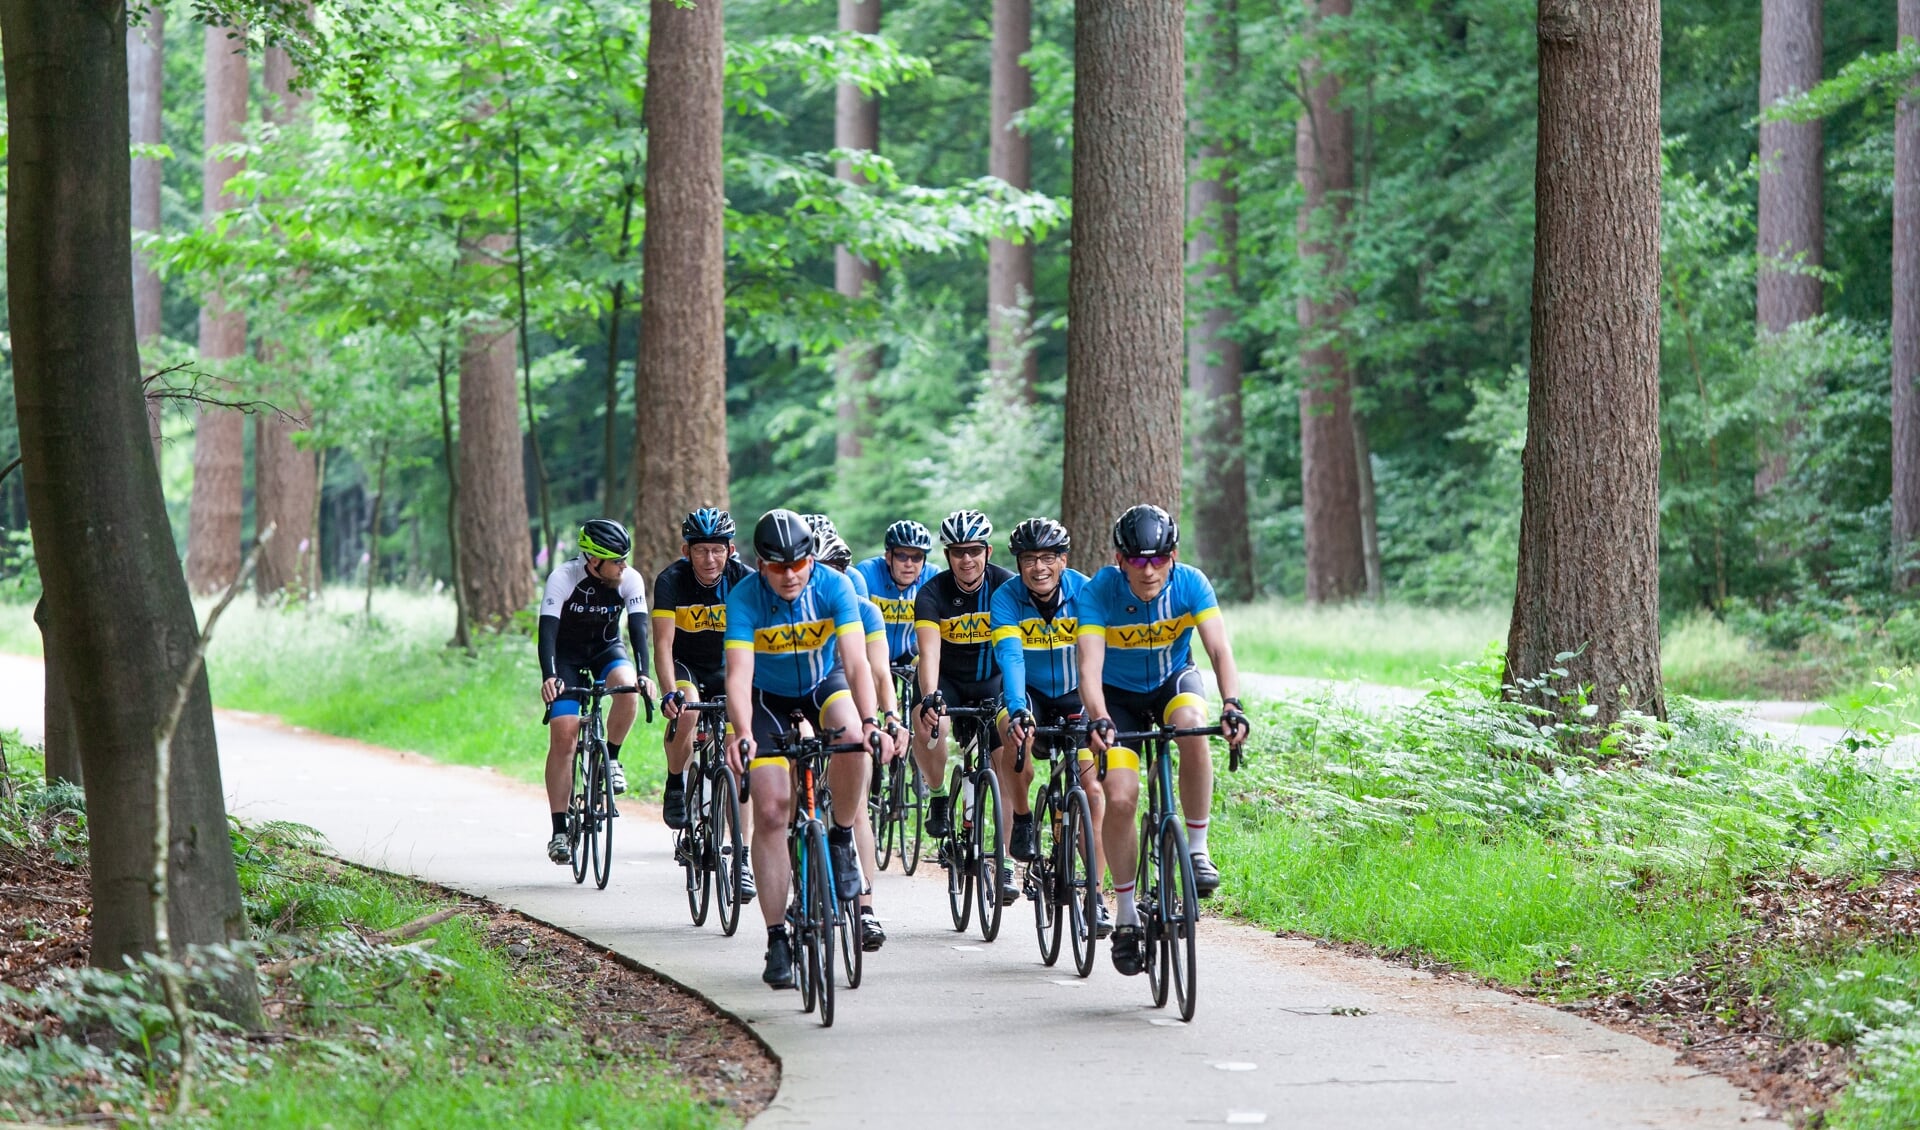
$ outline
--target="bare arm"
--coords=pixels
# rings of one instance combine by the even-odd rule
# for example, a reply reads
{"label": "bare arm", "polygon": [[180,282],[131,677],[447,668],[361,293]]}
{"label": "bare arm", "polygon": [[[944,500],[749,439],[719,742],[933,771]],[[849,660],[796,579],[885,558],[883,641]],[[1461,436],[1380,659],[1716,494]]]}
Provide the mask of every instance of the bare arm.
{"label": "bare arm", "polygon": [[1080,676],[1080,696],[1085,716],[1089,721],[1109,717],[1104,697],[1103,681],[1105,642],[1104,636],[1089,633],[1079,635],[1076,640],[1077,659]]}
{"label": "bare arm", "polygon": [[[726,649],[727,716],[733,731],[743,742],[750,741],[754,663],[754,651],[748,647],[731,648]],[[729,758],[736,773],[743,772],[746,766],[739,764],[738,743],[730,743],[728,747]]]}
{"label": "bare arm", "polygon": [[676,631],[676,621],[669,615],[661,615],[656,613],[653,618],[653,637],[652,646],[656,670],[659,674],[662,689],[670,694],[674,688],[676,670],[673,660],[673,643]]}
{"label": "bare arm", "polygon": [[879,709],[883,713],[899,714],[890,667],[890,656],[884,637],[867,641],[865,650]]}
{"label": "bare arm", "polygon": [[1237,699],[1240,693],[1237,667],[1223,618],[1213,616],[1199,623],[1196,629],[1214,671],[1219,692],[1223,699]]}
{"label": "bare arm", "polygon": [[857,623],[849,629],[842,629],[839,651],[856,709],[863,720],[875,717],[875,687],[873,671],[869,664],[862,628]]}
{"label": "bare arm", "polygon": [[920,652],[919,674],[920,690],[923,698],[933,694],[938,690],[941,640],[938,628],[929,624],[917,623],[915,630]]}

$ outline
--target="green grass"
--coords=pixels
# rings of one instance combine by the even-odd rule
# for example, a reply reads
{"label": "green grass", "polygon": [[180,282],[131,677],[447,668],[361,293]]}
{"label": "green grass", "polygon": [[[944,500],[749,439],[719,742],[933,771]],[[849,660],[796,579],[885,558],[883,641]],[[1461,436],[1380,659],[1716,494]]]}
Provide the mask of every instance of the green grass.
{"label": "green grass", "polygon": [[1245,670],[1264,673],[1416,686],[1445,666],[1475,660],[1506,637],[1507,613],[1498,609],[1447,610],[1394,605],[1351,604],[1325,607],[1263,602],[1225,608],[1237,663]]}
{"label": "green grass", "polygon": [[1793,1032],[1825,1040],[1857,1043],[1861,1064],[1859,1082],[1841,1096],[1825,1125],[1845,1130],[1920,1126],[1920,972],[1920,951],[1911,940],[1901,948],[1871,947],[1796,972],[1781,993]]}

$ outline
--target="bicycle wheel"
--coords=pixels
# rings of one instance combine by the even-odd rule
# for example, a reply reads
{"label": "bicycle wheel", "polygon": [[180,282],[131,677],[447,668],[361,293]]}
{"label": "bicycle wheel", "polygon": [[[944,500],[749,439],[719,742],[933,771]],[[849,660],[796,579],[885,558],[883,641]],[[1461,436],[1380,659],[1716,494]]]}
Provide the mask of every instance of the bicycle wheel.
{"label": "bicycle wheel", "polygon": [[573,760],[574,787],[569,806],[569,838],[573,874],[576,884],[584,883],[590,864],[589,856],[593,837],[591,817],[591,755],[589,749],[584,743],[576,748]]}
{"label": "bicycle wheel", "polygon": [[616,814],[608,769],[609,760],[603,745],[595,762],[595,775],[590,790],[592,804],[590,809],[591,845],[594,851],[594,876],[596,889],[605,889],[610,878],[613,849],[613,819]]}
{"label": "bicycle wheel", "polygon": [[713,854],[713,878],[720,927],[724,936],[733,936],[738,928],[741,907],[739,865],[744,856],[738,801],[731,772],[722,764],[713,780],[708,848]]}
{"label": "bicycle wheel", "polygon": [[1060,950],[1063,920],[1067,915],[1067,908],[1060,901],[1062,868],[1058,865],[1064,863],[1067,831],[1049,791],[1043,795],[1042,804],[1035,814],[1039,853],[1035,860],[1028,866],[1025,889],[1034,906],[1036,936],[1044,965],[1051,967],[1056,963]]}
{"label": "bicycle wheel", "polygon": [[1165,1007],[1170,988],[1162,935],[1165,923],[1161,915],[1160,863],[1161,843],[1158,823],[1151,822],[1142,827],[1140,842],[1140,859],[1136,888],[1138,896],[1137,905],[1144,929],[1143,950],[1147,979],[1153,1003],[1156,1008]]}
{"label": "bicycle wheel", "polygon": [[908,756],[906,769],[896,774],[895,786],[898,808],[898,838],[904,875],[910,876],[914,874],[921,859],[926,787],[923,776],[917,764]]}
{"label": "bicycle wheel", "polygon": [[880,766],[876,763],[874,775],[875,786],[870,789],[868,799],[868,815],[875,839],[877,869],[884,871],[889,867],[894,851],[895,826],[890,817],[890,783],[892,775],[892,766]]}
{"label": "bicycle wheel", "polygon": [[860,944],[857,901],[849,900],[839,904],[836,931],[842,970],[848,988],[852,989],[860,987],[863,972],[863,950]]}
{"label": "bicycle wheel", "polygon": [[988,942],[995,941],[1000,927],[1002,906],[999,877],[1005,858],[1001,842],[1001,794],[998,781],[992,770],[983,766],[976,784],[976,816],[973,827],[974,854],[977,861],[975,887],[982,939]]}
{"label": "bicycle wheel", "polygon": [[839,903],[835,896],[831,859],[824,829],[817,825],[809,830],[809,866],[814,870],[808,882],[806,919],[813,953],[810,971],[814,984],[823,1027],[831,1027],[834,1021],[835,991],[834,977],[835,941]]}
{"label": "bicycle wheel", "polygon": [[1195,1011],[1197,987],[1196,949],[1198,906],[1191,861],[1179,820],[1170,820],[1164,825],[1160,853],[1160,899],[1157,912],[1162,923],[1161,934],[1163,976],[1171,982],[1178,1012],[1182,1021],[1191,1021]]}
{"label": "bicycle wheel", "polygon": [[950,914],[956,931],[965,932],[971,919],[974,881],[976,877],[973,860],[970,855],[971,842],[966,823],[967,815],[963,791],[966,778],[957,764],[950,772],[949,801],[949,831],[942,841],[943,866],[947,869],[947,883]]}
{"label": "bicycle wheel", "polygon": [[1071,936],[1076,974],[1082,978],[1088,977],[1093,967],[1097,942],[1096,930],[1098,906],[1101,896],[1094,872],[1095,859],[1089,801],[1084,791],[1076,788],[1070,793],[1063,833],[1063,867],[1059,877],[1064,920]]}
{"label": "bicycle wheel", "polygon": [[697,927],[703,926],[708,916],[714,876],[713,869],[715,858],[712,848],[711,814],[707,798],[707,780],[703,774],[695,773],[685,796],[688,813],[691,819],[689,826],[676,833],[676,854],[680,857],[684,870],[686,893],[693,925]]}
{"label": "bicycle wheel", "polygon": [[809,887],[812,880],[810,846],[803,831],[796,829],[789,834],[791,889],[792,896],[786,917],[793,952],[795,981],[801,993],[803,1013],[812,1013],[816,1006],[816,983],[813,970],[818,958],[818,950],[812,938],[806,912],[809,904]]}

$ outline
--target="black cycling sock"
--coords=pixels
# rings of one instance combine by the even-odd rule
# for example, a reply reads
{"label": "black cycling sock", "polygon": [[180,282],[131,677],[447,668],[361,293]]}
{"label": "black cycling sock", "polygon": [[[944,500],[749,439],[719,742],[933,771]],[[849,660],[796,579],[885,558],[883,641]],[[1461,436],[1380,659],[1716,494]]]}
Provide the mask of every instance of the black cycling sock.
{"label": "black cycling sock", "polygon": [[768,927],[768,937],[770,942],[774,940],[784,938],[788,932],[784,923],[783,923]]}
{"label": "black cycling sock", "polygon": [[618,761],[622,743],[618,742],[609,742],[607,746],[610,760]]}
{"label": "black cycling sock", "polygon": [[830,844],[844,844],[851,843],[853,838],[853,825],[843,826],[835,824],[828,834],[828,840]]}
{"label": "black cycling sock", "polygon": [[1017,813],[1012,814],[1015,827],[1027,824],[1031,824],[1033,820],[1033,814],[1030,812],[1025,814]]}
{"label": "black cycling sock", "polygon": [[564,835],[566,831],[566,824],[567,814],[563,812],[551,812],[552,830],[553,834],[558,835]]}

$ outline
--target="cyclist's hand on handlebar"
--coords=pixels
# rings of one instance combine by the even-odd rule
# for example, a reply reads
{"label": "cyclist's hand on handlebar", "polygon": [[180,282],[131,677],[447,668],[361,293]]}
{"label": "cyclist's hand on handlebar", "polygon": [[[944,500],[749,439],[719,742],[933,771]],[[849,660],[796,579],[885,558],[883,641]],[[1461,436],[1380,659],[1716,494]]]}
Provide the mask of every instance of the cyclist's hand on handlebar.
{"label": "cyclist's hand on handlebar", "polygon": [[946,704],[943,696],[938,690],[923,697],[919,705],[919,709],[922,720],[931,727],[937,720],[946,711]]}
{"label": "cyclist's hand on handlebar", "polygon": [[660,700],[660,709],[662,716],[670,720],[677,719],[680,714],[687,699],[685,692],[677,689],[663,696]]}
{"label": "cyclist's hand on handlebar", "polygon": [[726,743],[725,749],[729,767],[736,777],[743,778],[755,751],[754,743],[750,737],[743,735],[734,741]]}
{"label": "cyclist's hand on handlebar", "polygon": [[1104,752],[1112,746],[1112,737],[1115,732],[1115,726],[1111,719],[1103,717],[1092,721],[1089,725],[1087,735],[1088,746],[1091,751],[1097,754]]}
{"label": "cyclist's hand on handlebar", "polygon": [[557,677],[543,680],[541,687],[541,693],[544,704],[550,705],[566,692],[565,682]]}
{"label": "cyclist's hand on handlebar", "polygon": [[1034,716],[1027,710],[1023,709],[1014,712],[1008,717],[1007,728],[1008,736],[1016,746],[1024,748],[1030,740],[1035,726]]}
{"label": "cyclist's hand on handlebar", "polygon": [[1228,698],[1223,701],[1223,708],[1220,720],[1224,736],[1230,745],[1237,746],[1245,744],[1250,732],[1250,724],[1241,704],[1237,699]]}

